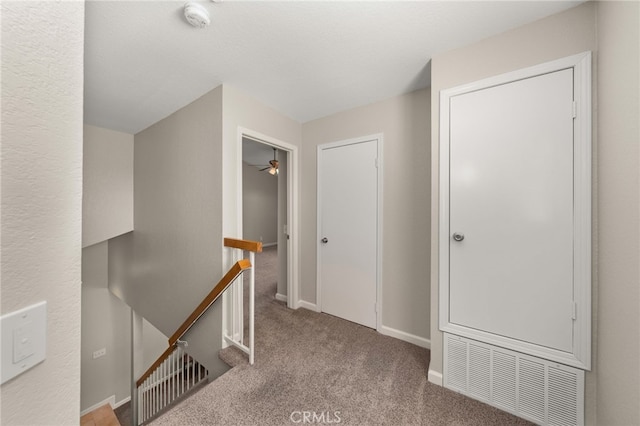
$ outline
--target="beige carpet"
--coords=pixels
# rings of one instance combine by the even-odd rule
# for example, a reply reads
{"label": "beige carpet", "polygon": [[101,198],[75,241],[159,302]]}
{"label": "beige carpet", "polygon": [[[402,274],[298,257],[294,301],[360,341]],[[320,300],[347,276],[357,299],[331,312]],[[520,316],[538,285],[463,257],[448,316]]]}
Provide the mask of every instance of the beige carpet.
{"label": "beige carpet", "polygon": [[521,419],[427,382],[429,351],[399,340],[384,336],[371,329],[328,315],[301,309],[294,311],[274,299],[276,284],[275,248],[269,248],[257,257],[256,328],[256,363],[249,367],[245,355],[233,348],[223,350],[220,357],[234,368],[153,422],[157,425],[273,425],[316,424],[378,425],[523,425],[529,423]]}

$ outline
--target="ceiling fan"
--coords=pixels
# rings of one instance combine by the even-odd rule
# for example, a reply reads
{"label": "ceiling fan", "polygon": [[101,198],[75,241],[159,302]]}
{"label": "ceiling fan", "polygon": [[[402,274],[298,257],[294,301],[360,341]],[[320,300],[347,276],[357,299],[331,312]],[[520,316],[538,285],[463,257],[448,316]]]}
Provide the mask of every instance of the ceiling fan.
{"label": "ceiling fan", "polygon": [[266,167],[262,169],[260,169],[260,171],[264,171],[268,170],[268,172],[272,175],[278,175],[278,171],[279,163],[277,159],[276,158],[276,148],[273,148],[274,154],[274,159],[269,161],[269,166]]}

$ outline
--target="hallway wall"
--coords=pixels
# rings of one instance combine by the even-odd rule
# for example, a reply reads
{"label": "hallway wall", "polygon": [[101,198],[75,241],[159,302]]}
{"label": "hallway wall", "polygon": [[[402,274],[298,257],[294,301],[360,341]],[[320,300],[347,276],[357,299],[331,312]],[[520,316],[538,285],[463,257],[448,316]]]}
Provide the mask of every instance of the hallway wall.
{"label": "hallway wall", "polygon": [[265,171],[260,171],[255,167],[243,162],[243,238],[250,240],[263,242],[265,244],[270,244],[277,243],[278,184],[279,180],[279,176],[273,176]]}
{"label": "hallway wall", "polygon": [[84,2],[2,2],[1,7],[1,99],[1,211],[1,299],[0,314],[4,315],[42,301],[47,301],[46,359],[31,369],[3,384],[0,389],[1,406],[0,425],[15,425],[78,424],[80,402],[81,235],[82,205],[82,155],[84,24]]}
{"label": "hallway wall", "polygon": [[303,173],[301,185],[302,197],[302,254],[301,265],[303,281],[301,298],[311,304],[316,304],[317,200],[317,145],[383,132],[383,164],[382,297],[382,331],[424,346],[429,344],[429,260],[430,162],[430,89],[424,89],[305,123],[302,128],[303,142]]}
{"label": "hallway wall", "polygon": [[[115,394],[116,404],[130,396],[131,382],[131,317],[130,308],[122,301],[111,293],[108,288],[108,242],[106,241],[82,249],[82,303],[81,344],[81,399],[80,410],[83,411]],[[106,353],[102,358],[92,359],[93,352],[102,348],[106,348]]]}
{"label": "hallway wall", "polygon": [[[222,263],[222,176],[221,172],[222,144],[222,87],[218,87],[188,105],[136,135],[134,141],[134,232],[109,240],[109,288],[166,336],[170,336],[209,292],[224,274]],[[222,318],[222,306],[216,303],[201,317],[197,325],[186,334],[184,340],[189,341],[189,352],[210,370],[214,378],[228,368],[216,357],[222,341],[220,325]]]}
{"label": "hallway wall", "polygon": [[83,134],[83,181],[82,246],[86,247],[133,230],[133,167],[134,139],[133,135],[102,128],[85,124]]}

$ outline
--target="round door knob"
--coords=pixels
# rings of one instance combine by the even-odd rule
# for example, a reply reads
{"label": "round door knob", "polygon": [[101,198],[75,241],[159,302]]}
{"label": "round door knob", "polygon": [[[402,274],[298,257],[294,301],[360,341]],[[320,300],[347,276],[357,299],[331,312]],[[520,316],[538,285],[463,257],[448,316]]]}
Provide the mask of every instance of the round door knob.
{"label": "round door knob", "polygon": [[328,243],[328,238],[324,237],[325,238],[322,238],[321,242],[325,244]]}
{"label": "round door knob", "polygon": [[464,240],[464,234],[456,232],[456,233],[453,234],[453,239],[458,242]]}

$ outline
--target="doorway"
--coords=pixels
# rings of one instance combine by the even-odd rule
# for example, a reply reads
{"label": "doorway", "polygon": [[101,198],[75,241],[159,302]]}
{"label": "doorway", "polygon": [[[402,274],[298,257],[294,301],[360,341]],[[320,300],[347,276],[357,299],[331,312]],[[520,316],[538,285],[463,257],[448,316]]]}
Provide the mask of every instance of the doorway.
{"label": "doorway", "polygon": [[[279,214],[278,237],[277,242],[281,248],[282,253],[278,253],[279,259],[279,281],[286,284],[278,288],[277,297],[281,300],[287,302],[287,306],[292,309],[297,309],[299,305],[299,205],[298,197],[299,167],[299,147],[250,129],[239,127],[237,137],[237,179],[238,183],[236,197],[238,220],[238,236],[243,236],[242,216],[243,217],[242,181],[243,140],[249,140],[260,145],[270,153],[267,162],[273,159],[273,149],[277,149],[276,154],[279,163],[278,180]],[[263,172],[268,173],[269,169]]]}
{"label": "doorway", "polygon": [[[269,157],[261,160],[266,165],[273,159],[274,147],[276,158],[279,164],[278,169],[279,182],[278,189],[279,205],[284,206],[278,214],[281,222],[278,226],[276,241],[280,248],[278,255],[279,266],[278,279],[280,285],[274,297],[287,303],[287,307],[294,309],[299,308],[299,255],[299,209],[297,192],[299,177],[298,165],[299,151],[298,147],[249,129],[238,127],[235,159],[236,178],[235,203],[236,229],[233,233],[239,238],[244,238],[243,225],[243,141],[247,140],[260,146],[269,153]],[[223,296],[223,348],[227,346],[226,337],[230,338],[236,341],[241,341],[243,334],[243,294],[242,285],[230,287]],[[269,177],[269,168],[260,172]],[[233,257],[227,259],[233,264]]]}
{"label": "doorway", "polygon": [[288,169],[287,152],[283,150],[252,138],[242,137],[242,233],[243,239],[263,242],[263,249],[277,250],[278,266],[276,299],[287,302],[287,216],[287,187]]}
{"label": "doorway", "polygon": [[591,223],[590,54],[584,53],[446,90],[441,93],[439,257],[440,306],[440,330],[579,368],[589,368],[591,307],[590,251]]}
{"label": "doorway", "polygon": [[318,302],[320,311],[375,329],[379,326],[380,293],[381,175],[380,160],[382,136],[378,135],[318,146],[318,240],[317,262]]}

